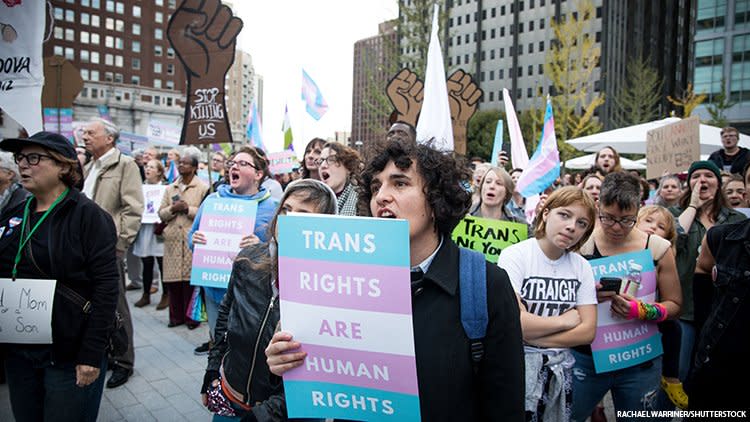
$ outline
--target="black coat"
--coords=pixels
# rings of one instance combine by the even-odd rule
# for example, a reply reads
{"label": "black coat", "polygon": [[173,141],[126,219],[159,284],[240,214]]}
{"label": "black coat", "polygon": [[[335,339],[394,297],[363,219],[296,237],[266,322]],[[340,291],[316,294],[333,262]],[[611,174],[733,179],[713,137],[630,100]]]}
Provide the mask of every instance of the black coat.
{"label": "black coat", "polygon": [[[72,188],[67,196],[57,205],[44,222],[46,239],[42,239],[47,245],[50,267],[42,269],[50,277],[45,277],[40,273],[19,273],[17,278],[51,278],[73,290],[92,304],[91,314],[83,314],[81,307],[56,292],[52,312],[52,360],[99,367],[106,354],[105,349],[113,322],[119,290],[115,248],[116,240],[115,226],[111,216],[77,190]],[[17,229],[0,237],[0,278],[11,278],[12,264],[20,242],[20,224]],[[0,223],[0,227],[9,227],[9,218],[23,218],[25,202],[5,211]],[[36,205],[32,200],[31,209]]]}
{"label": "black coat", "polygon": [[[744,169],[750,159],[750,150],[743,147],[739,147],[739,151],[732,162],[730,173],[742,175]],[[723,172],[724,168],[723,148],[714,152],[709,156],[708,160],[714,162]]]}
{"label": "black coat", "polygon": [[473,374],[470,342],[461,323],[459,289],[459,250],[455,243],[446,237],[424,277],[425,281],[421,289],[415,290],[412,301],[416,359],[421,415],[423,421],[524,421],[524,356],[518,302],[506,272],[495,265],[487,263],[487,293],[489,321],[484,346],[484,355],[477,375]]}
{"label": "black coat", "polygon": [[243,399],[253,406],[252,411],[254,417],[259,421],[286,420],[286,408],[283,397],[281,378],[271,374],[266,362],[265,349],[269,344],[280,318],[278,295],[274,293],[271,284],[270,272],[253,269],[253,265],[269,259],[267,242],[248,247],[242,250],[235,260],[227,292],[219,308],[214,337],[216,342],[209,354],[207,371],[218,371],[223,364],[225,380],[235,390],[243,394]]}

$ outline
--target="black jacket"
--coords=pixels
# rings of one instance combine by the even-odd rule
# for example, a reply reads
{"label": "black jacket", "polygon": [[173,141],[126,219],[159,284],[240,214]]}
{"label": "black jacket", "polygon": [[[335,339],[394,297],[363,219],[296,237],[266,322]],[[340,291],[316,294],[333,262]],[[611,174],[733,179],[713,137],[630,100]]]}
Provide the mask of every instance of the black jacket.
{"label": "black jacket", "polygon": [[[113,323],[118,293],[118,274],[115,251],[116,237],[114,223],[108,214],[78,190],[72,189],[50,214],[43,224],[47,229],[46,243],[49,255],[50,268],[42,269],[46,275],[39,272],[19,273],[17,278],[52,278],[65,285],[93,304],[91,314],[84,314],[81,308],[56,292],[52,312],[52,360],[99,367],[106,354],[105,349]],[[20,224],[17,229],[0,237],[0,258],[4,264],[0,266],[0,278],[11,278],[12,261],[16,254],[21,236]],[[25,202],[6,210],[0,220],[0,227],[9,227],[9,218],[23,218]],[[36,205],[32,200],[31,209]]]}
{"label": "black jacket", "polygon": [[[750,159],[750,150],[743,147],[739,147],[739,151],[732,162],[730,173],[742,175],[743,170]],[[723,148],[714,152],[709,156],[708,160],[714,162],[718,166],[720,170],[724,171],[724,163]]]}
{"label": "black jacket", "polygon": [[251,265],[269,259],[267,242],[243,249],[235,260],[227,292],[220,306],[214,334],[216,343],[209,353],[207,371],[218,371],[223,364],[225,380],[234,390],[244,394],[243,400],[252,405],[253,416],[259,421],[287,420],[281,379],[271,374],[266,362],[265,349],[269,344],[280,318],[278,296],[272,289],[270,272],[253,269]]}
{"label": "black jacket", "polygon": [[518,303],[506,272],[495,265],[486,262],[488,312],[489,320],[484,346],[484,355],[477,374],[473,374],[470,342],[461,323],[459,289],[459,249],[447,235],[424,277],[422,287],[414,290],[412,301],[416,359],[421,416],[423,421],[524,421],[524,356]]}

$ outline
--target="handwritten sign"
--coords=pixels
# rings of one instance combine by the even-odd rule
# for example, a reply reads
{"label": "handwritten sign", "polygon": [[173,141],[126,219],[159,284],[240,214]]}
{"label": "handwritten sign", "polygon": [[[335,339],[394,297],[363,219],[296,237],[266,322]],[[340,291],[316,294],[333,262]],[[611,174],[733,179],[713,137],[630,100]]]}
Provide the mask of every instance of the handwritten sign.
{"label": "handwritten sign", "polygon": [[[662,345],[658,328],[655,322],[636,319],[629,320],[613,315],[610,309],[611,301],[598,303],[597,312],[597,326],[595,338],[591,345],[596,373],[602,373],[630,367],[652,360],[662,354]],[[655,301],[656,283],[656,275],[651,252],[647,250],[602,258],[590,261],[596,282],[602,277],[626,277],[639,265],[640,285],[635,296],[639,300],[652,303]]]}
{"label": "handwritten sign", "polygon": [[674,174],[687,171],[691,163],[700,159],[700,121],[697,115],[689,118],[648,131],[647,136],[647,179],[658,179],[665,173]]}
{"label": "handwritten sign", "polygon": [[275,175],[278,174],[283,174],[292,172],[294,168],[298,166],[299,164],[294,152],[286,150],[288,151],[277,152],[268,154],[268,158],[270,163],[269,168],[270,172]]}
{"label": "handwritten sign", "polygon": [[56,281],[43,279],[0,279],[0,343],[45,344],[52,344],[52,330],[51,325],[53,304]]}
{"label": "handwritten sign", "polygon": [[209,197],[204,202],[198,230],[205,234],[207,242],[205,245],[195,244],[193,256],[191,275],[191,285],[226,288],[229,282],[233,262],[240,250],[240,243],[242,238],[253,233],[257,211],[257,202],[225,197]]}
{"label": "handwritten sign", "polygon": [[413,334],[409,266],[409,237],[407,221],[369,218],[289,215],[279,217],[279,281],[282,327],[293,334],[307,355],[303,365],[284,374],[288,417],[293,418],[327,418],[374,421],[419,421],[420,417]]}
{"label": "handwritten sign", "polygon": [[158,211],[160,205],[167,186],[158,184],[155,185],[145,184],[142,187],[144,199],[144,210],[141,222],[144,224],[151,224],[161,222]]}
{"label": "handwritten sign", "polygon": [[527,239],[528,233],[528,229],[527,224],[499,220],[467,216],[457,225],[452,234],[452,238],[456,242],[458,246],[474,250],[483,253],[488,261],[493,263],[497,263],[500,252],[506,247]]}

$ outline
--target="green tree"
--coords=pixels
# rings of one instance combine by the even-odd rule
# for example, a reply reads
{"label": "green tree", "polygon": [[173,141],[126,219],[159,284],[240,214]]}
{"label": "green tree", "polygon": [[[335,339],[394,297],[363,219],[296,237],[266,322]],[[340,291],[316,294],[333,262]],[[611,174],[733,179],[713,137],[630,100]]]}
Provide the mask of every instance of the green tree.
{"label": "green tree", "polygon": [[591,26],[594,16],[594,6],[590,0],[579,0],[576,5],[576,11],[559,22],[553,21],[552,26],[555,37],[547,54],[544,66],[544,74],[551,82],[553,87],[552,98],[557,139],[562,162],[576,150],[563,141],[576,137],[598,132],[601,128],[601,123],[593,117],[595,110],[604,103],[604,93],[594,93],[593,87],[594,79],[593,75],[601,56],[601,51],[590,34],[592,34]]}
{"label": "green tree", "polygon": [[521,111],[518,118],[519,120],[519,124],[527,151],[530,157],[533,154],[540,139],[541,135],[544,118],[544,108],[534,107]]}
{"label": "green tree", "polygon": [[[467,157],[481,157],[487,161],[491,161],[491,156],[494,144],[494,138],[498,120],[501,119],[505,121],[505,113],[496,109],[492,110],[477,111],[468,122],[467,133]],[[504,131],[503,138],[507,143],[508,137],[507,125],[504,124]]]}
{"label": "green tree", "polygon": [[696,95],[693,88],[693,86],[690,82],[687,87],[680,96],[676,97],[668,96],[667,99],[674,105],[683,109],[683,113],[682,117],[686,118],[691,116],[693,110],[699,105],[704,102],[707,97],[707,94],[700,94]]}
{"label": "green tree", "polygon": [[663,82],[655,68],[651,66],[649,62],[641,58],[629,60],[626,68],[627,74],[626,84],[620,90],[618,95],[614,96],[615,111],[614,120],[617,125],[621,127],[644,123],[654,120],[659,114],[658,109],[659,103],[662,97],[661,90]]}
{"label": "green tree", "polygon": [[711,117],[711,118],[707,123],[710,125],[722,128],[730,125],[729,122],[725,116],[725,112],[736,104],[736,102],[731,101],[726,94],[726,86],[725,79],[722,77],[721,84],[721,90],[719,94],[713,96],[711,103],[708,104],[706,108]]}
{"label": "green tree", "polygon": [[387,96],[386,89],[389,80],[395,76],[400,69],[399,63],[401,59],[399,53],[398,38],[394,37],[393,42],[389,36],[382,46],[382,49],[365,48],[361,49],[362,56],[355,58],[363,63],[360,69],[364,69],[367,87],[361,100],[361,104],[365,111],[363,114],[364,124],[368,131],[376,134],[380,133],[385,134],[388,129],[387,119],[393,110],[393,106]]}

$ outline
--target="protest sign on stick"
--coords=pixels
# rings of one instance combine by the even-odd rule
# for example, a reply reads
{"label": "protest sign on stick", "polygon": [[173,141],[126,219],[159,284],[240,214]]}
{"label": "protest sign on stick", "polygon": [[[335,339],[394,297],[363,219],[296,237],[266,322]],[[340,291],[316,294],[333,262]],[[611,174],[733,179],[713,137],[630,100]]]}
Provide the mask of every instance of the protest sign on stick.
{"label": "protest sign on stick", "polygon": [[279,282],[282,328],[292,333],[307,354],[303,365],[286,373],[284,379],[288,416],[293,419],[302,417],[376,421],[419,421],[420,415],[412,320],[408,222],[404,221],[356,217],[306,216],[296,214],[279,217]]}
{"label": "protest sign on stick", "polygon": [[700,122],[697,115],[689,118],[648,131],[647,138],[646,158],[647,162],[647,179],[659,179],[664,173],[675,174],[687,171],[691,163],[700,159]]}

